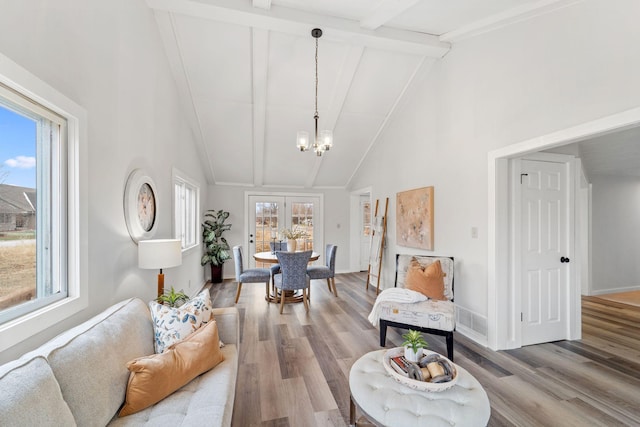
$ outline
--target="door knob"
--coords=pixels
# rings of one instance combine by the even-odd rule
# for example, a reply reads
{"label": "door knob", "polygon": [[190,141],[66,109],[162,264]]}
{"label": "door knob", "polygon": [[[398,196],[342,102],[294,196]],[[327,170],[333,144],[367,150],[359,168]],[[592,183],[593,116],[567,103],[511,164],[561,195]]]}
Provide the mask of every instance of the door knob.
{"label": "door knob", "polygon": [[561,263],[569,263],[570,261],[571,260],[567,257],[562,256],[560,260]]}

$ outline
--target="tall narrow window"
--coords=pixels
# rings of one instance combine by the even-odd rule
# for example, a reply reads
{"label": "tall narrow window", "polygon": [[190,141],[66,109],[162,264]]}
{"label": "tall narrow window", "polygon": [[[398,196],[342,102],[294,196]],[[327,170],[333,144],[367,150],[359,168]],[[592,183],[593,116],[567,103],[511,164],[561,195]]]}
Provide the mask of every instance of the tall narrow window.
{"label": "tall narrow window", "polygon": [[67,163],[66,120],[49,109],[5,86],[0,83],[0,218],[0,324],[4,323],[56,301],[67,297],[67,230],[66,209],[67,205],[66,178]]}
{"label": "tall narrow window", "polygon": [[180,172],[174,169],[173,177],[174,187],[174,238],[182,240],[182,247],[183,251],[199,245],[199,186],[193,181]]}

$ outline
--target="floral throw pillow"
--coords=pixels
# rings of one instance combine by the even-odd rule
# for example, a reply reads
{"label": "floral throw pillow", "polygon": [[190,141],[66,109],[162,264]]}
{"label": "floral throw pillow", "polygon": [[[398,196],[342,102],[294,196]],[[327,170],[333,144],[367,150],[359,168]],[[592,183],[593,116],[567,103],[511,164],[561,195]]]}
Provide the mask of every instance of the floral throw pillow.
{"label": "floral throw pillow", "polygon": [[154,329],[154,344],[156,353],[162,353],[171,345],[184,339],[212,319],[212,310],[210,298],[208,290],[203,290],[200,294],[186,303],[179,307],[173,307],[162,305],[153,300],[149,303]]}

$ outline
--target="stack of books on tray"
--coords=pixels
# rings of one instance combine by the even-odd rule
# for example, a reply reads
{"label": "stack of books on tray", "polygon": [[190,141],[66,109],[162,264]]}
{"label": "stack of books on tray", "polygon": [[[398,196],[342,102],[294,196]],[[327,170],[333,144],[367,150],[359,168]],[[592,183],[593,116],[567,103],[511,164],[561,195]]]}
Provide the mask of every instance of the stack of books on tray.
{"label": "stack of books on tray", "polygon": [[389,358],[389,363],[392,368],[401,375],[406,376],[404,377],[409,377],[409,365],[410,363],[404,356],[401,355],[393,357]]}

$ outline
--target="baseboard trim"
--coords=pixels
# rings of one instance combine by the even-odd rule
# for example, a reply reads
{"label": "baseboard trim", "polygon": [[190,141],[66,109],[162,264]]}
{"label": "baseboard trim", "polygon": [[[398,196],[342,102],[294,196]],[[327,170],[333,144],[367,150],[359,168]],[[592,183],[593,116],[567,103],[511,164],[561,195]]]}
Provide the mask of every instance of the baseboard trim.
{"label": "baseboard trim", "polygon": [[606,294],[617,293],[628,292],[640,290],[640,285],[637,286],[620,288],[616,288],[597,290],[592,290],[590,296],[602,295]]}
{"label": "baseboard trim", "polygon": [[456,332],[485,347],[489,346],[488,345],[488,341],[487,337],[483,336],[480,334],[463,325],[456,325]]}

